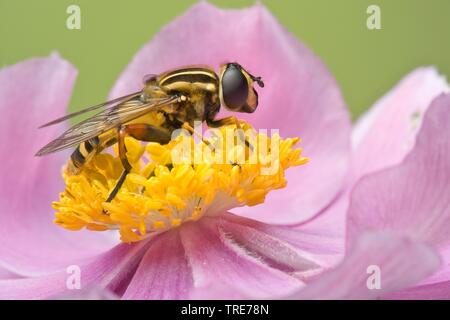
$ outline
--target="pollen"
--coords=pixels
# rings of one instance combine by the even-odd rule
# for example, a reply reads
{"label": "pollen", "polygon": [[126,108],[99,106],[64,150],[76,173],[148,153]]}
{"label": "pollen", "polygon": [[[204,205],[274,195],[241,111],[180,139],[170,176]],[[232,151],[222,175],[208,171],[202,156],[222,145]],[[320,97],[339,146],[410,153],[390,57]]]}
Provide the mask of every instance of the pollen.
{"label": "pollen", "polygon": [[127,156],[132,168],[119,192],[111,202],[105,201],[122,173],[123,169],[115,148],[109,153],[96,154],[76,175],[72,175],[63,167],[62,174],[66,187],[59,197],[52,205],[56,212],[54,222],[65,229],[74,230],[88,229],[94,231],[117,230],[123,242],[135,242],[159,233],[179,227],[185,223],[194,222],[205,216],[213,216],[236,207],[257,205],[263,203],[268,193],[273,190],[286,187],[285,169],[308,163],[308,158],[302,156],[302,150],[294,147],[300,142],[299,138],[281,139],[278,134],[268,136],[262,133],[257,133],[247,124],[246,131],[251,130],[247,144],[241,143],[236,127],[230,126],[219,128],[213,136],[199,140],[192,136],[180,136],[163,145],[156,143],[143,144],[132,138],[126,138]]}

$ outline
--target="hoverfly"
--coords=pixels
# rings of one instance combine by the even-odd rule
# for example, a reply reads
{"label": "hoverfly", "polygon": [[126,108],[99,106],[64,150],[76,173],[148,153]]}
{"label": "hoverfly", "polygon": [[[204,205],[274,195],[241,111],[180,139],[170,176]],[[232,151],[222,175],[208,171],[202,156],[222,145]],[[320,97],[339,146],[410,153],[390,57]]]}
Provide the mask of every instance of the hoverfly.
{"label": "hoverfly", "polygon": [[[261,77],[256,77],[252,75],[236,62],[221,65],[219,75],[211,68],[206,66],[192,66],[181,68],[144,78],[144,85],[141,90],[67,115],[40,126],[46,127],[63,121],[78,115],[105,107],[105,109],[70,128],[60,136],[46,145],[37,152],[35,156],[41,156],[68,148],[76,146],[69,163],[74,170],[80,170],[93,156],[116,143],[118,144],[119,156],[124,169],[121,175],[106,201],[111,202],[124,182],[127,175],[131,171],[131,166],[126,156],[125,137],[130,136],[140,141],[166,143],[170,141],[172,132],[177,129],[184,128],[193,133],[194,120],[205,122],[210,127],[215,128],[225,125],[234,124],[239,127],[239,120],[233,116],[220,119],[215,119],[222,105],[230,111],[249,113],[253,113],[258,105],[258,95],[253,86],[255,82],[261,87],[265,87]],[[146,119],[152,113],[162,113],[165,121],[159,126],[150,125]]]}

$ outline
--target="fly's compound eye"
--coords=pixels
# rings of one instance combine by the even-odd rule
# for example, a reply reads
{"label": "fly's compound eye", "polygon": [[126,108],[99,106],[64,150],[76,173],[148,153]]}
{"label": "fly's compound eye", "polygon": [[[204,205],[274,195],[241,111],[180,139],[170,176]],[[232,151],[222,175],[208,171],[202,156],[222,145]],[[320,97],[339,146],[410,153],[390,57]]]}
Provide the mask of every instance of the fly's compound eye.
{"label": "fly's compound eye", "polygon": [[239,67],[232,64],[227,67],[222,77],[222,93],[224,102],[226,106],[230,109],[235,110],[240,108],[247,103],[246,102],[248,95],[248,82],[246,78]]}

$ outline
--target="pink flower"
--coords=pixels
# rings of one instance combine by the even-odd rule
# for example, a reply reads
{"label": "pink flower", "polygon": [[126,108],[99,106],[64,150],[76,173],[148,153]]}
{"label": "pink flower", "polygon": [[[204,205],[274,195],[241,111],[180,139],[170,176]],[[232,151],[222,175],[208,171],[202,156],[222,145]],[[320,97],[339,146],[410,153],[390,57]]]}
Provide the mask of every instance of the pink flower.
{"label": "pink flower", "polygon": [[[282,136],[301,136],[304,153],[313,160],[304,168],[287,171],[288,187],[270,194],[262,206],[236,209],[190,223],[134,244],[119,244],[110,237],[89,231],[69,232],[55,226],[50,205],[63,187],[59,171],[69,155],[63,152],[44,158],[33,158],[34,152],[63,128],[56,127],[36,131],[37,126],[64,113],[77,70],[56,55],[34,59],[0,70],[0,101],[2,140],[0,151],[4,164],[0,166],[1,182],[0,264],[1,268],[0,298],[44,298],[67,294],[67,266],[80,266],[82,287],[106,288],[125,299],[211,298],[273,298],[289,296],[295,298],[450,297],[445,281],[450,281],[446,264],[450,258],[447,245],[450,208],[450,133],[446,127],[450,120],[450,96],[440,94],[448,90],[447,83],[432,69],[417,69],[369,111],[352,130],[347,110],[335,81],[321,62],[279,24],[262,5],[243,10],[221,10],[202,2],[168,25],[148,44],[137,53],[112,90],[111,98],[140,89],[143,73],[156,73],[185,64],[205,64],[216,66],[225,61],[235,60],[262,76],[267,85],[260,93],[260,106],[257,112],[244,118],[258,128],[279,128]],[[381,271],[381,289],[369,290],[366,283],[368,266],[378,266]]]}

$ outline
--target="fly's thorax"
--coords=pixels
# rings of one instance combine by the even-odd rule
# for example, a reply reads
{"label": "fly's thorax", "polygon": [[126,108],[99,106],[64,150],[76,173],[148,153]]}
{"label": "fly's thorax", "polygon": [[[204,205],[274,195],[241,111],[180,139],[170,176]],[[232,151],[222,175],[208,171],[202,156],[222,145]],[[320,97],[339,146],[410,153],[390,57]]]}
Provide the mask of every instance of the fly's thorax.
{"label": "fly's thorax", "polygon": [[181,68],[164,73],[157,77],[156,80],[158,85],[163,91],[173,93],[184,93],[189,96],[193,96],[196,94],[218,94],[219,83],[219,79],[215,71],[207,67],[197,67],[193,67]]}
{"label": "fly's thorax", "polygon": [[170,118],[168,122],[174,122],[181,124],[185,122],[192,123],[197,120],[203,121],[207,118],[214,117],[218,112],[220,108],[219,89],[219,78],[213,69],[203,66],[191,66],[172,70],[150,78],[145,82],[145,86],[143,90],[143,99],[149,99],[156,97],[172,96],[175,95],[180,97],[180,101],[171,106],[172,110],[167,112]]}

